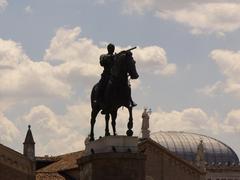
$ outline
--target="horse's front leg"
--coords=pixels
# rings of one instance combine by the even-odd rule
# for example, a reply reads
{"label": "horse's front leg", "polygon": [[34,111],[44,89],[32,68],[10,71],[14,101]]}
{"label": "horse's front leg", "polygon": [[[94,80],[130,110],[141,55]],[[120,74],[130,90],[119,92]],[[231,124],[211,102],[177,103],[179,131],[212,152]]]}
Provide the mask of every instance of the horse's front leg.
{"label": "horse's front leg", "polygon": [[117,110],[116,110],[112,112],[111,115],[112,122],[111,125],[112,123],[113,134],[114,136],[118,135],[116,133],[116,122],[117,114]]}
{"label": "horse's front leg", "polygon": [[105,136],[110,136],[109,127],[109,122],[110,116],[108,112],[105,116],[105,121],[106,125],[105,130]]}
{"label": "horse's front leg", "polygon": [[100,109],[92,109],[91,116],[91,128],[90,137],[90,141],[94,141],[95,140],[94,137],[94,127],[96,120],[97,114],[99,113]]}
{"label": "horse's front leg", "polygon": [[132,136],[133,134],[132,127],[133,129],[133,120],[132,111],[132,107],[128,107],[129,115],[129,121],[127,127],[128,125],[128,129],[126,133],[127,135],[128,136]]}

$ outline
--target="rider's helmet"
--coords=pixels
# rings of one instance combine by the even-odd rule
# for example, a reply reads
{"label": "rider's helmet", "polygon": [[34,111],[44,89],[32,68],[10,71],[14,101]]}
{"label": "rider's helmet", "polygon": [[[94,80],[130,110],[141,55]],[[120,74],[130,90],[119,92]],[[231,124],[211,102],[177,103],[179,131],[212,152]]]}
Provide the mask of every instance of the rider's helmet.
{"label": "rider's helmet", "polygon": [[109,45],[108,43],[107,49],[109,54],[113,54],[115,49],[115,46],[114,45],[110,43]]}

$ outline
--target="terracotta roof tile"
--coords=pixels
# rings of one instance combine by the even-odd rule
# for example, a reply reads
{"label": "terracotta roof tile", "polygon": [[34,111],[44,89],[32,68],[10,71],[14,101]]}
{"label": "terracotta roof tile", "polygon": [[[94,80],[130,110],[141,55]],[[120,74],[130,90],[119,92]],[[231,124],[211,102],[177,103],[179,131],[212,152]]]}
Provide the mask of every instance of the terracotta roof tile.
{"label": "terracotta roof tile", "polygon": [[71,169],[76,168],[78,167],[77,163],[77,159],[78,159],[82,156],[83,152],[84,151],[80,151],[72,153],[61,155],[62,156],[57,156],[57,160],[59,158],[61,159],[45,167],[38,170],[37,173],[43,173],[52,172],[56,172]]}
{"label": "terracotta roof tile", "polygon": [[36,176],[36,180],[65,180],[65,178],[59,174],[57,173],[37,173]]}

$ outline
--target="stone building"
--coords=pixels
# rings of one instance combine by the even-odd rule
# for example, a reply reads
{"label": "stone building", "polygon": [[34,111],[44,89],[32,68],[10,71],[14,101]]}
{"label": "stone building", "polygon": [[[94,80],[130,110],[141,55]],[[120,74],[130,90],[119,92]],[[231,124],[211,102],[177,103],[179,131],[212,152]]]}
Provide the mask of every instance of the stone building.
{"label": "stone building", "polygon": [[190,163],[172,153],[168,150],[154,141],[150,139],[140,142],[139,147],[140,151],[143,151],[147,158],[145,163],[146,179],[147,180],[176,180],[180,178],[178,177],[182,177],[179,179],[190,180],[204,180],[206,173],[207,172],[203,171]]}
{"label": "stone building", "polygon": [[[222,142],[218,140],[211,137],[199,134],[186,132],[166,131],[159,131],[161,132],[151,133],[150,139],[154,142],[160,145],[176,156],[187,162],[192,166],[196,167],[200,170],[201,169],[205,171],[206,175],[205,180],[240,180],[240,168],[239,159],[237,155],[233,150],[233,149]],[[203,152],[205,164],[204,168],[198,166],[198,162],[196,162],[198,149],[199,145],[202,141],[203,147],[204,152]]]}
{"label": "stone building", "polygon": [[24,154],[22,154],[11,149],[1,144],[0,145],[0,180],[34,180],[35,178],[35,170],[34,161],[35,155],[33,154],[34,150],[34,143],[31,131],[29,126],[29,128],[24,143]]}

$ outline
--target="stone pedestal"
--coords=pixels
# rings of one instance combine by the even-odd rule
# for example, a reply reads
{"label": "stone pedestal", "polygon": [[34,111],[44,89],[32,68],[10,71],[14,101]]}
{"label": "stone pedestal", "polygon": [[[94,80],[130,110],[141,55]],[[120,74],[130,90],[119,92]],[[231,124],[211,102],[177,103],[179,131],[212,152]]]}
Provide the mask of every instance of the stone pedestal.
{"label": "stone pedestal", "polygon": [[142,139],[149,139],[150,137],[150,131],[148,130],[142,130]]}
{"label": "stone pedestal", "polygon": [[137,137],[119,136],[107,136],[105,137],[104,137],[95,141],[89,142],[90,143],[86,144],[85,151],[85,155],[89,155],[95,153],[93,154],[99,153],[114,152],[112,151],[119,152],[132,152],[136,153],[138,151],[137,146],[138,142],[138,138]]}
{"label": "stone pedestal", "polygon": [[145,180],[145,159],[146,159],[145,155],[138,152],[137,145],[138,141],[137,137],[117,136],[107,136],[109,137],[104,137],[100,139],[90,143],[86,146],[85,155],[77,161],[80,169],[80,179],[83,180]]}

